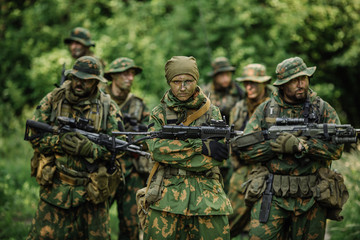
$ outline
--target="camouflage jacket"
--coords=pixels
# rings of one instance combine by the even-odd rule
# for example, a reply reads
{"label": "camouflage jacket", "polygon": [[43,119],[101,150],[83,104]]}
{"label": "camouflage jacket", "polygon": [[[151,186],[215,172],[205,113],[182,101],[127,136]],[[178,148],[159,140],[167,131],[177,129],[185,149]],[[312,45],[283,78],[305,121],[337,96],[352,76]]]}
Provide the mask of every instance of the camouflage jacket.
{"label": "camouflage jacket", "polygon": [[[133,127],[128,120],[130,118],[140,124],[147,126],[149,119],[150,114],[147,107],[142,99],[131,93],[129,93],[125,100],[121,101],[113,97],[111,89],[111,85],[107,85],[103,90],[105,92],[109,94],[112,98],[118,105],[124,118],[125,131],[133,131]],[[121,160],[124,160],[124,164],[126,170],[125,175],[127,175],[132,171],[133,167],[133,161],[138,157],[130,153],[125,153]]]}
{"label": "camouflage jacket", "polygon": [[215,88],[213,82],[210,83],[203,87],[203,90],[206,96],[210,96],[209,97],[212,103],[220,109],[221,115],[226,117],[226,121],[229,122],[230,114],[231,109],[235,106],[236,102],[237,102],[242,99],[244,94],[242,89],[236,83],[232,81],[230,86],[224,90],[220,91],[215,90]]}
{"label": "camouflage jacket", "polygon": [[[53,156],[55,162],[63,168],[80,173],[87,174],[92,170],[96,169],[99,164],[107,165],[111,158],[111,153],[104,147],[96,144],[93,154],[94,163],[91,164],[82,157],[74,156],[67,154],[62,150],[60,142],[61,136],[47,133],[31,141],[32,147],[37,151],[47,156]],[[54,184],[47,186],[41,186],[40,191],[40,195],[43,200],[53,205],[66,209],[72,207],[76,207],[87,200],[86,191],[86,186],[80,185],[75,186],[64,183],[58,178],[54,176]],[[43,122],[55,126],[59,125],[57,120],[51,121],[51,116],[54,112],[54,108],[58,106],[59,102],[65,102],[65,93],[61,94],[57,94],[61,88],[56,88],[42,99],[36,109],[32,119],[36,121]],[[74,118],[83,117],[88,118],[91,109],[91,105],[96,104],[102,104],[100,100],[100,94],[105,94],[99,91],[91,99],[85,100],[73,105],[65,104],[71,108],[66,109],[68,113],[66,117]],[[122,121],[119,113],[119,109],[115,102],[111,101],[106,123],[107,129],[100,128],[98,132],[110,134],[114,131],[118,130],[118,123]]]}
{"label": "camouflage jacket", "polygon": [[[246,96],[245,99],[243,99],[236,103],[236,104],[232,109],[230,113],[230,117],[229,122],[230,124],[234,124],[234,129],[242,131],[245,127],[250,117],[249,114]],[[270,99],[271,92],[275,89],[267,84],[265,91],[265,96],[260,103],[260,101],[253,107],[256,107],[262,103],[263,102]]]}
{"label": "camouflage jacket", "polygon": [[[162,192],[162,199],[150,206],[151,208],[172,213],[190,216],[195,215],[227,215],[232,213],[231,204],[224,191],[219,180],[207,177],[205,175],[200,175],[180,176],[174,176],[164,179],[164,188]],[[153,159],[162,164],[167,168],[177,168],[193,172],[206,172],[214,167],[223,164],[208,156],[202,154],[202,139],[173,140],[154,138],[156,139],[150,139],[147,143]],[[200,88],[198,88],[196,93],[186,102],[180,102],[169,90],[163,97],[160,104],[152,110],[149,123],[155,125],[149,129],[155,131],[161,130],[161,126],[168,124],[166,116],[166,107],[178,114],[183,111],[196,110],[200,108],[205,101],[205,97]],[[209,110],[212,119],[221,119],[220,110],[212,104]],[[200,126],[201,117],[188,126]]]}
{"label": "camouflage jacket", "polygon": [[[266,166],[271,173],[296,176],[316,174],[317,170],[322,167],[330,167],[332,160],[340,159],[344,145],[337,145],[328,141],[312,138],[305,141],[305,150],[300,153],[292,155],[288,154],[279,154],[272,151],[270,144],[270,140],[253,145],[241,150],[239,154],[239,158],[249,163],[260,163]],[[269,127],[265,120],[267,107],[271,100],[260,104],[250,119],[245,129],[244,133],[249,133],[266,129]],[[271,97],[275,99],[280,108],[279,117],[299,118],[303,116],[303,104],[293,105],[284,102],[278,90],[273,92]],[[304,200],[297,198],[288,198],[285,200],[278,197],[274,196],[273,200],[277,202],[282,208],[290,210],[295,210],[299,212],[306,211],[311,208],[314,202],[314,198]],[[335,110],[326,102],[324,102],[323,111],[321,114],[320,123],[325,123],[340,124],[340,121]],[[316,101],[317,94],[310,89],[308,95],[311,103]]]}

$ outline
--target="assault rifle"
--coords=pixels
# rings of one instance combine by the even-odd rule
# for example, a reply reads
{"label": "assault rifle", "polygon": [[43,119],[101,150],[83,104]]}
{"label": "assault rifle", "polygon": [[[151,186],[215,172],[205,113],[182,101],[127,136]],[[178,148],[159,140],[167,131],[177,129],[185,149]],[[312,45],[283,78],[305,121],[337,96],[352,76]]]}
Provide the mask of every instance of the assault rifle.
{"label": "assault rifle", "polygon": [[[89,119],[80,118],[76,121],[75,119],[66,117],[58,117],[59,126],[52,126],[45,123],[31,120],[26,120],[26,127],[24,140],[32,140],[36,138],[41,136],[42,133],[46,133],[60,134],[68,132],[77,132],[83,135],[96,144],[104,146],[112,153],[114,158],[119,151],[127,151],[135,153],[146,157],[150,157],[149,153],[142,151],[140,146],[137,146],[122,140],[115,138],[115,135],[111,136],[106,134],[100,133],[95,133],[94,130],[95,130],[93,126],[89,125]],[[40,133],[33,136],[29,136],[29,128],[33,128]]]}
{"label": "assault rifle", "polygon": [[160,131],[146,132],[113,132],[113,135],[126,135],[128,136],[143,135],[147,136],[134,141],[139,142],[144,140],[153,138],[172,139],[184,140],[187,139],[200,139],[204,140],[214,138],[224,138],[228,141],[232,138],[236,136],[242,135],[243,131],[235,131],[233,126],[228,126],[224,120],[212,120],[210,121],[210,125],[196,126],[172,125],[163,125]]}
{"label": "assault rifle", "polygon": [[147,126],[138,122],[138,121],[135,117],[131,116],[132,115],[128,113],[124,113],[123,116],[123,122],[126,127],[127,125],[131,126],[131,130],[135,132],[142,132],[147,131]]}
{"label": "assault rifle", "polygon": [[296,133],[301,129],[301,136],[309,138],[315,138],[330,141],[336,144],[353,143],[357,143],[357,134],[360,133],[360,129],[355,129],[349,124],[341,124],[343,125],[322,123],[323,124],[311,123],[305,124],[305,118],[276,118],[275,125],[272,126],[267,130],[255,132],[248,134],[235,138],[232,142],[232,146],[237,148],[246,147],[263,141],[277,138],[282,132]]}

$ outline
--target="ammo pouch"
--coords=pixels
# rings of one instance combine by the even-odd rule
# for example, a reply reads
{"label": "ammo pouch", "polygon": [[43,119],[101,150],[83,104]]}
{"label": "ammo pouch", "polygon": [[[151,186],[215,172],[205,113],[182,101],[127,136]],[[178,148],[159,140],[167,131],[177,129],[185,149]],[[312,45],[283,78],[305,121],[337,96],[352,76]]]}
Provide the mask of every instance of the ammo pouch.
{"label": "ammo pouch", "polygon": [[285,175],[275,175],[274,173],[274,177],[272,187],[275,196],[282,197],[298,197],[302,198],[311,197],[316,193],[316,175],[297,176]]}
{"label": "ammo pouch", "polygon": [[156,202],[161,199],[163,182],[165,172],[165,168],[163,165],[159,165],[159,166],[156,173],[152,179],[149,179],[150,182],[151,180],[149,188],[145,195],[146,202],[149,204],[152,204]]}
{"label": "ammo pouch", "polygon": [[86,187],[87,195],[88,195],[88,199],[95,204],[101,203],[102,202],[108,199],[111,195],[112,194],[114,194],[121,180],[121,173],[117,170],[115,171],[111,174],[107,173],[107,168],[104,166],[99,166],[99,168],[97,172],[90,173],[89,176],[90,180]]}
{"label": "ammo pouch", "polygon": [[53,183],[53,179],[56,168],[55,163],[55,159],[54,155],[46,156],[36,151],[35,151],[33,156],[31,160],[31,176],[32,176],[36,177],[36,181],[41,185],[45,186],[46,185],[50,185]]}
{"label": "ammo pouch", "polygon": [[318,184],[316,185],[317,193],[315,198],[319,204],[327,208],[328,208],[327,213],[327,218],[333,220],[339,221],[343,220],[343,216],[340,216],[340,213],[344,204],[345,204],[349,197],[348,191],[344,183],[344,180],[342,175],[328,168],[320,168],[318,171]]}
{"label": "ammo pouch", "polygon": [[261,197],[266,188],[266,178],[269,173],[268,169],[264,166],[260,166],[253,169],[250,174],[247,181],[243,184],[245,196],[245,204],[250,207]]}

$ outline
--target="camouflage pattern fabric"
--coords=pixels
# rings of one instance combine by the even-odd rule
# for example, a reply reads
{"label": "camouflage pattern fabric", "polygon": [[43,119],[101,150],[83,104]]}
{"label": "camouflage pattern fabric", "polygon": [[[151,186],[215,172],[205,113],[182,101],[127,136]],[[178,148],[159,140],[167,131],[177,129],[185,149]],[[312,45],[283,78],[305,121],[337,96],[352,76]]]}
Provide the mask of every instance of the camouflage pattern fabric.
{"label": "camouflage pattern fabric", "polygon": [[[55,175],[53,184],[46,186],[40,186],[41,207],[46,203],[46,207],[49,211],[44,212],[41,208],[39,211],[45,213],[36,216],[32,225],[42,224],[42,217],[47,213],[55,211],[59,208],[66,209],[70,212],[85,212],[89,209],[92,209],[88,216],[90,220],[92,214],[97,215],[108,213],[108,209],[104,209],[91,203],[88,198],[85,185],[70,185],[64,182]],[[60,136],[47,133],[31,141],[34,150],[48,156],[53,155],[60,166],[71,171],[81,172],[86,174],[91,169],[96,170],[100,163],[105,165],[111,161],[111,154],[105,147],[94,144],[94,148],[93,155],[94,163],[90,164],[84,157],[69,155],[63,152],[60,143]],[[45,96],[41,101],[34,114],[33,120],[46,123],[52,125],[58,125],[57,120],[51,122],[51,117],[52,113],[57,112],[56,108],[62,104],[69,90],[69,81],[64,83],[61,88],[57,88]],[[66,111],[61,107],[60,116],[74,118],[83,117],[88,118],[92,115],[93,105],[99,106],[101,92],[97,91],[87,99],[81,99],[76,103],[71,104],[66,104]],[[105,129],[100,126],[99,132],[110,134],[114,131],[118,130],[118,122],[121,122],[121,116],[119,113],[119,109],[115,102],[111,101]],[[66,221],[76,221],[76,219],[69,220],[70,215],[63,214],[56,223],[57,231],[62,232],[67,232],[66,225],[59,224]],[[76,230],[87,236],[88,227],[85,221],[81,221]],[[32,236],[37,239],[42,239],[43,235],[42,231],[36,233],[32,231]],[[90,231],[101,232],[106,231],[102,228],[108,224],[101,224],[97,223],[98,230]],[[32,229],[40,229],[33,225]],[[101,219],[107,219],[107,215]]]}
{"label": "camouflage pattern fabric", "polygon": [[150,208],[149,215],[147,221],[152,222],[149,226],[145,231],[145,235],[144,240],[178,239],[188,239],[211,240],[211,239],[222,240],[230,239],[229,233],[229,229],[228,220],[226,216],[189,216],[179,215],[171,213],[154,210]]}
{"label": "camouflage pattern fabric", "polygon": [[[213,178],[209,178],[201,174],[197,175],[173,176],[163,179],[162,199],[149,206],[151,209],[159,211],[163,214],[171,213],[176,214],[176,218],[183,216],[210,216],[215,215],[224,216],[232,213],[231,203],[224,192],[219,180]],[[210,157],[202,154],[202,139],[197,139],[175,140],[161,139],[155,138],[147,141],[148,146],[153,159],[168,167],[177,168],[187,171],[196,172],[206,171],[223,164]],[[153,109],[150,118],[150,124],[154,124],[150,131],[159,131],[163,125],[167,124],[165,106],[169,108],[180,116],[185,111],[198,109],[205,103],[205,96],[199,87],[191,98],[184,102],[179,101],[170,91],[166,92],[159,105]],[[212,118],[217,120],[221,119],[219,109],[211,104],[210,110]],[[191,123],[189,126],[198,126],[201,118]],[[180,229],[174,229],[175,235],[180,233]],[[156,223],[150,218],[150,226]],[[228,228],[228,223],[220,228],[224,227]],[[153,237],[149,233],[146,238]]]}
{"label": "camouflage pattern fabric", "polygon": [[[125,175],[125,187],[120,186],[115,196],[115,199],[117,203],[117,208],[119,223],[119,239],[139,239],[139,222],[137,214],[136,193],[137,191],[145,186],[148,173],[139,173],[134,165],[135,160],[139,162],[139,157],[126,152],[125,155],[120,159]],[[132,95],[127,101],[121,101],[118,99],[113,98],[118,105],[121,106],[121,111],[123,115],[128,114],[137,120],[137,122],[147,125],[149,118],[149,113],[147,108],[142,99],[135,96],[136,95]],[[132,131],[131,126],[125,125],[125,131]],[[111,90],[109,85],[104,90],[111,95]]]}
{"label": "camouflage pattern fabric", "polygon": [[[222,116],[225,116],[227,122],[229,122],[230,114],[231,109],[234,107],[237,101],[241,100],[243,92],[239,92],[240,87],[236,83],[232,81],[230,86],[226,89],[222,91],[216,91],[214,85],[212,82],[204,87],[204,92],[206,96],[208,96],[211,101],[211,103],[218,107],[219,107]],[[224,178],[224,189],[227,193],[229,189],[230,179],[233,171],[230,158],[229,158],[220,169],[222,174]]]}
{"label": "camouflage pattern fabric", "polygon": [[[241,150],[238,154],[240,159],[249,163],[261,163],[266,166],[271,173],[284,175],[297,176],[316,174],[317,170],[322,167],[330,167],[332,160],[340,159],[344,145],[337,145],[328,141],[312,138],[307,140],[303,151],[295,155],[287,154],[277,154],[271,150],[270,140],[253,145]],[[283,215],[294,214],[299,217],[299,221],[305,221],[307,214],[310,210],[314,212],[323,210],[316,203],[313,197],[308,199],[304,199],[297,197],[282,198],[273,196],[273,208],[280,209],[282,215],[274,215],[270,213],[271,217],[276,218],[282,218]],[[293,105],[288,104],[281,98],[279,90],[272,93],[272,95],[279,107],[279,117],[284,117],[297,118],[302,117],[303,111],[303,104]],[[245,133],[249,133],[263,130],[269,128],[265,120],[266,107],[271,100],[261,104],[250,119],[245,129]],[[324,123],[341,124],[336,112],[328,103],[324,102],[324,106],[320,123]],[[275,236],[266,235],[266,238],[257,238],[262,235],[259,229],[266,229],[270,221],[266,224],[260,223],[259,227],[249,229],[253,239],[271,239]],[[308,96],[311,102],[315,102],[317,94],[309,88]],[[315,218],[306,220],[308,225],[317,225],[321,220]],[[285,223],[279,223],[277,227],[286,232],[289,229],[285,227]],[[323,235],[323,228],[318,228],[318,232],[319,236]],[[257,221],[254,214],[252,214],[251,223]],[[303,232],[304,236],[309,233]]]}
{"label": "camouflage pattern fabric", "polygon": [[[304,203],[304,205],[311,201],[310,199],[303,199],[303,204],[299,202],[291,206],[295,211],[288,211],[278,206],[278,201],[283,201],[285,200],[274,197],[271,207],[269,218],[266,224],[263,224],[258,221],[262,199],[256,202],[251,211],[251,222],[250,226],[251,230],[249,234],[250,240],[277,239],[287,239],[298,240],[305,239],[322,240],[324,239],[326,224],[326,209],[315,202],[311,208],[304,212],[302,211],[298,211]],[[288,228],[292,229],[290,234],[287,230]]]}
{"label": "camouflage pattern fabric", "polygon": [[[231,231],[231,236],[235,236],[243,232],[248,232],[249,229],[248,224],[250,220],[250,212],[248,207],[246,207],[244,200],[244,189],[242,189],[242,184],[246,181],[248,176],[250,173],[253,166],[246,163],[238,158],[235,153],[232,153],[231,159],[234,167],[236,169],[231,176],[229,190],[228,195],[234,210],[233,214],[229,216],[229,220]],[[234,124],[234,130],[244,130],[246,124],[252,113],[248,112],[248,107],[246,99],[243,99],[235,105],[231,112],[230,119],[230,124]],[[257,102],[256,106],[250,107],[255,109],[259,104],[269,99],[273,88],[266,87],[266,91],[265,96],[261,101],[262,102]]]}
{"label": "camouflage pattern fabric", "polygon": [[213,104],[219,108],[222,116],[225,116],[227,122],[229,121],[230,113],[231,110],[239,100],[241,100],[243,96],[242,97],[243,91],[239,92],[240,87],[234,82],[232,81],[230,86],[226,89],[222,91],[216,91],[213,82],[210,83],[203,87],[204,94],[210,98],[212,104]]}
{"label": "camouflage pattern fabric", "polygon": [[27,240],[49,239],[72,239],[95,240],[110,239],[110,224],[109,226],[110,217],[108,213],[109,207],[108,202],[103,202],[96,205],[89,202],[85,202],[80,206],[67,209],[60,208],[49,204],[41,199],[40,200],[39,205],[35,217],[32,221],[32,225]]}

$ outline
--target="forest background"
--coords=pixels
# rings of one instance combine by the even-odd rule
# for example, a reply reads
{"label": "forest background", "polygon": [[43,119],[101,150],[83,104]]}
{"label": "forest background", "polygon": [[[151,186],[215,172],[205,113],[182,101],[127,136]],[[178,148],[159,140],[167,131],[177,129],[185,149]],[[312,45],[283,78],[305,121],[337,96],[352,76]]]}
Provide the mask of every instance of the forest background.
{"label": "forest background", "polygon": [[[165,0],[139,1],[93,0],[81,1],[59,0],[21,0],[15,1],[0,1],[0,99],[0,239],[25,239],[38,202],[38,187],[35,180],[30,177],[30,161],[32,154],[31,145],[23,140],[25,121],[32,116],[33,110],[43,96],[54,88],[54,84],[60,81],[62,66],[64,62],[68,70],[74,63],[63,40],[69,35],[72,28],[79,26],[88,28],[97,46],[92,50],[109,65],[113,59],[124,56],[132,58],[143,68],[143,73],[136,78],[133,88],[134,92],[144,98],[150,109],[156,105],[168,87],[164,75],[164,63],[174,55],[195,56],[200,70],[200,85],[210,81],[206,74],[211,71],[211,60],[219,56],[226,56],[237,69],[235,76],[240,76],[242,67],[251,63],[261,63],[267,65],[267,73],[275,79],[275,67],[284,59],[296,56],[302,57],[308,66],[318,66],[310,86],[336,109],[343,123],[348,123],[360,128],[360,73],[360,0]],[[350,198],[343,212],[346,220],[340,222],[329,222],[330,239],[360,239],[360,214],[360,197],[360,154],[356,147],[344,154],[341,160],[332,165],[343,173],[350,192]],[[117,233],[115,211],[111,208],[113,235]]]}

